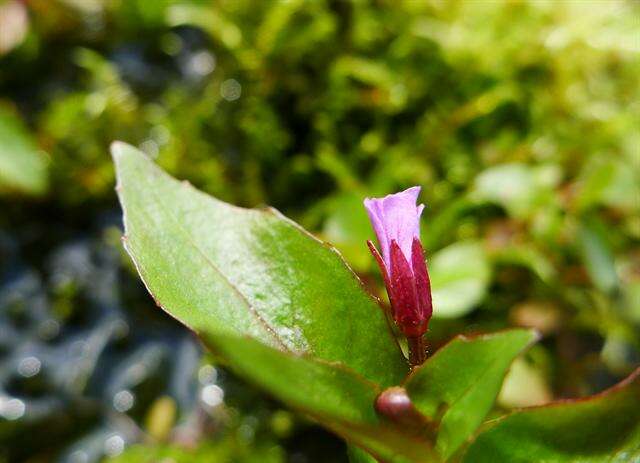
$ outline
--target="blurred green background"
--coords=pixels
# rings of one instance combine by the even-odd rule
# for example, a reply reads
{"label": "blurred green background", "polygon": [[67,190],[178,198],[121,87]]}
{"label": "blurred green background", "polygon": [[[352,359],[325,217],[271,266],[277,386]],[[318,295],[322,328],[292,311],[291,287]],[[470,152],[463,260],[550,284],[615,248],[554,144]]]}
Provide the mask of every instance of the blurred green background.
{"label": "blurred green background", "polygon": [[120,221],[108,144],[117,139],[139,146],[170,173],[219,198],[243,206],[273,205],[338,248],[375,294],[384,296],[380,278],[364,242],[373,236],[361,200],[420,184],[424,203],[423,236],[434,287],[435,313],[429,336],[435,347],[457,333],[495,330],[509,326],[533,326],[543,333],[542,341],[514,365],[503,388],[496,413],[557,398],[586,396],[616,383],[640,363],[640,5],[632,1],[340,1],[0,0],[0,419],[0,461],[89,463],[115,457],[117,461],[213,461],[346,462],[345,444],[302,417],[295,416],[212,362],[189,333],[155,308],[119,245]]}

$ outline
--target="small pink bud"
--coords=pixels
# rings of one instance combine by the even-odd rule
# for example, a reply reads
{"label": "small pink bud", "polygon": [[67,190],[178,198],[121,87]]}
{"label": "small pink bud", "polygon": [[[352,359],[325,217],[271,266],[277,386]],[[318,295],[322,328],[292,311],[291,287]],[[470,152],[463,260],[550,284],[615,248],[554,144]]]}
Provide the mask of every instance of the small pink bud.
{"label": "small pink bud", "polygon": [[405,389],[401,387],[396,386],[387,389],[380,393],[376,399],[375,404],[375,408],[378,413],[394,421],[401,421],[406,417],[415,414],[415,409]]}
{"label": "small pink bud", "polygon": [[409,338],[419,338],[426,332],[432,313],[432,303],[430,281],[419,236],[419,220],[424,205],[415,206],[421,187],[413,187],[404,191],[381,198],[366,198],[364,203],[382,251],[382,256],[371,241],[367,243],[382,272],[392,309],[393,318],[404,335]]}
{"label": "small pink bud", "polygon": [[433,428],[432,424],[427,418],[420,414],[411,401],[404,388],[395,386],[384,390],[377,396],[374,406],[377,413],[381,416],[397,424],[401,425],[403,429],[412,431],[417,435],[425,431],[429,432]]}

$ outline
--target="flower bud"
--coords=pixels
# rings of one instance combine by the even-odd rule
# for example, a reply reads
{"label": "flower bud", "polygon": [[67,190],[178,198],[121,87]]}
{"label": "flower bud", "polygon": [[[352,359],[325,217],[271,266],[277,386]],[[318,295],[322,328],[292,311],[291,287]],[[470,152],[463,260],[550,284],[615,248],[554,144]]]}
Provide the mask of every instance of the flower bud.
{"label": "flower bud", "polygon": [[405,336],[409,338],[419,338],[426,332],[432,313],[432,302],[430,281],[419,236],[419,220],[424,205],[415,206],[421,187],[413,187],[404,191],[381,198],[366,198],[364,204],[375,232],[382,254],[376,248],[370,240],[367,243],[381,270],[391,305],[394,321]]}
{"label": "flower bud", "polygon": [[412,431],[417,435],[433,432],[434,428],[433,423],[416,409],[406,391],[403,387],[394,386],[383,391],[378,396],[374,404],[374,408],[379,415],[401,426],[406,430]]}

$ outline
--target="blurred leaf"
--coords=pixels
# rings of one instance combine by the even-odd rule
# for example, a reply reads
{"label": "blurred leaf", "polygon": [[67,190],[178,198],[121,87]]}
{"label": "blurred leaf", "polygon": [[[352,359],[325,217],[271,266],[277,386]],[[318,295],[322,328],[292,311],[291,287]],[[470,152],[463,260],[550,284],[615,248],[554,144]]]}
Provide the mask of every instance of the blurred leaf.
{"label": "blurred leaf", "polygon": [[421,366],[415,369],[406,384],[407,391],[417,409],[426,416],[434,420],[440,420],[436,448],[445,459],[449,458],[480,425],[487,414],[491,409],[510,364],[519,353],[537,339],[536,332],[529,330],[516,329],[497,333],[468,338],[460,335],[438,351]]}
{"label": "blurred leaf", "polygon": [[564,462],[636,462],[640,455],[640,368],[622,383],[600,394],[588,398],[558,402],[550,405],[520,410],[490,423],[471,445],[464,457],[464,462],[483,463],[522,463],[535,461]]}
{"label": "blurred leaf", "polygon": [[156,0],[152,2],[144,0],[132,0],[122,4],[118,12],[123,16],[123,21],[129,21],[140,26],[141,24],[147,27],[158,27],[164,22],[166,9],[172,3],[171,0]]}
{"label": "blurred leaf", "polygon": [[145,420],[146,429],[149,435],[153,437],[155,440],[162,441],[168,438],[176,420],[177,410],[177,406],[175,400],[168,396],[162,396],[155,400],[151,406]]}
{"label": "blurred leaf", "polygon": [[279,36],[283,35],[287,30],[287,24],[289,24],[292,17],[302,6],[303,2],[298,0],[287,2],[278,2],[274,4],[273,8],[270,8],[256,33],[258,38],[257,45],[263,53],[267,54],[273,52],[275,45],[278,41]]}
{"label": "blurred leaf", "polygon": [[143,153],[128,145],[117,143],[112,148],[118,176],[118,188],[124,212],[126,234],[125,245],[137,266],[138,272],[158,304],[196,332],[222,331],[249,335],[265,343],[293,353],[308,353],[325,360],[342,363],[382,386],[397,384],[406,373],[406,366],[389,332],[382,310],[371,297],[364,292],[360,283],[336,252],[272,209],[252,210],[235,207],[200,193],[187,184],[176,181],[156,167]]}
{"label": "blurred leaf", "polygon": [[429,220],[428,225],[422,228],[421,239],[426,250],[437,248],[440,244],[444,244],[452,237],[453,231],[465,214],[477,207],[482,205],[482,201],[474,201],[468,196],[462,196],[449,202],[445,206],[436,216]]}
{"label": "blurred leaf", "polygon": [[476,179],[472,196],[477,199],[491,201],[503,206],[512,216],[519,218],[525,218],[540,204],[546,199],[550,190],[557,185],[560,179],[560,172],[555,165],[533,167],[518,163],[504,164],[490,168],[481,173]]}
{"label": "blurred leaf", "polygon": [[490,266],[485,252],[481,244],[477,242],[463,242],[453,244],[435,253],[431,259],[427,258],[433,293],[434,318],[453,318],[462,316],[469,312],[484,298],[490,279]]}
{"label": "blurred leaf", "polygon": [[229,439],[218,442],[208,443],[199,446],[195,449],[191,448],[183,448],[176,445],[162,445],[158,446],[144,445],[137,445],[128,449],[122,454],[114,458],[108,458],[103,461],[110,463],[156,463],[163,462],[196,463],[205,461],[219,463],[277,463],[285,461],[280,448],[271,446],[253,447],[244,446]]}
{"label": "blurred leaf", "polygon": [[197,26],[208,32],[213,38],[226,47],[231,50],[240,48],[243,39],[242,32],[238,26],[232,22],[220,11],[214,10],[211,5],[194,3],[176,3],[169,6],[166,13],[166,20],[167,24],[173,27],[184,25],[188,25]]}
{"label": "blurred leaf", "polygon": [[[636,169],[630,168],[629,163],[611,156],[596,155],[592,157],[585,165],[578,178],[579,193],[576,197],[577,206],[579,210],[584,210],[597,205],[605,205],[636,212],[640,209],[638,199],[640,195],[640,172],[637,164]],[[636,156],[636,163],[639,161]]]}
{"label": "blurred leaf", "polygon": [[383,65],[374,61],[346,55],[335,63],[335,67],[334,72],[341,77],[348,76],[365,84],[376,86],[386,89],[390,89],[394,85],[395,81],[394,74]]}
{"label": "blurred leaf", "polygon": [[625,309],[627,313],[631,320],[635,320],[636,324],[640,324],[640,278],[638,278],[629,282],[624,286]]}
{"label": "blurred leaf", "polygon": [[352,445],[349,445],[347,449],[348,459],[349,457],[349,463],[377,463],[376,459],[363,450],[359,448]]}
{"label": "blurred leaf", "polygon": [[317,163],[318,167],[329,174],[334,178],[340,189],[347,191],[351,191],[361,189],[359,182],[349,166],[345,161],[344,157],[337,153],[329,147],[324,146],[316,152]]}
{"label": "blurred leaf", "polygon": [[372,261],[366,245],[366,240],[372,238],[372,229],[364,208],[362,195],[354,193],[343,193],[328,199],[326,204],[327,216],[324,222],[323,231],[323,237],[338,248],[348,261],[355,269],[362,270],[369,269]]}
{"label": "blurred leaf", "polygon": [[547,403],[552,400],[553,396],[545,379],[541,372],[522,358],[518,358],[513,363],[505,378],[498,398],[498,402],[502,407],[511,408],[540,405]]}
{"label": "blurred leaf", "polygon": [[545,335],[554,333],[563,327],[565,320],[564,313],[560,307],[548,301],[541,301],[532,300],[525,301],[514,306],[510,309],[509,320],[513,325],[523,327],[535,329]]}
{"label": "blurred leaf", "polygon": [[579,251],[588,273],[594,285],[602,291],[607,292],[614,290],[618,284],[618,279],[613,256],[606,241],[598,229],[593,222],[583,222],[578,230],[577,241]]}
{"label": "blurred leaf", "polygon": [[545,283],[549,283],[556,275],[555,269],[548,259],[546,255],[537,250],[532,244],[520,244],[508,245],[500,248],[493,251],[492,258],[497,262],[515,265],[520,265],[527,268]]}
{"label": "blurred leaf", "polygon": [[15,116],[6,110],[0,109],[0,191],[14,191],[36,195],[44,194],[48,188],[47,169],[48,162],[44,154],[40,151],[21,121]]}

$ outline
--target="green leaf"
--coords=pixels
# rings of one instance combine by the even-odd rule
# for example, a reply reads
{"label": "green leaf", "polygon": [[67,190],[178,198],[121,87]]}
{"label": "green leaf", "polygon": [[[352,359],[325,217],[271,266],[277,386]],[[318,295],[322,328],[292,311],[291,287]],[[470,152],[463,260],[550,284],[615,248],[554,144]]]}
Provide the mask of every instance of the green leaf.
{"label": "green leaf", "polygon": [[475,200],[469,195],[464,195],[444,205],[443,209],[428,221],[428,227],[422,227],[421,239],[423,246],[426,250],[435,249],[449,242],[454,233],[455,228],[459,226],[463,217],[475,209],[487,204],[483,201],[479,200]]}
{"label": "green leaf", "polygon": [[530,215],[536,207],[549,200],[552,189],[560,180],[560,171],[556,165],[545,165],[533,167],[525,164],[517,163],[512,163],[491,167],[480,174],[476,179],[473,191],[473,198],[490,201],[503,206],[513,217],[524,218]]}
{"label": "green leaf", "polygon": [[377,463],[377,460],[369,454],[363,450],[350,444],[347,448],[347,452],[349,463]]}
{"label": "green leaf", "polygon": [[222,44],[230,50],[237,50],[242,44],[243,39],[241,29],[236,24],[220,11],[217,11],[205,4],[200,4],[197,2],[170,2],[172,3],[168,8],[166,14],[166,21],[169,26],[174,27],[185,25],[195,26],[200,28],[211,35],[213,39]]}
{"label": "green leaf", "polygon": [[212,198],[168,176],[140,151],[124,143],[114,143],[112,150],[116,165],[119,196],[124,211],[125,245],[149,291],[161,307],[198,333],[225,332],[248,335],[281,350],[298,354],[307,353],[324,360],[341,363],[383,387],[399,383],[406,373],[406,364],[391,335],[381,308],[363,289],[360,282],[334,249],[318,240],[273,209],[255,210],[239,208]]}
{"label": "green leaf", "polygon": [[604,292],[610,292],[617,288],[618,284],[618,279],[615,267],[614,258],[607,242],[603,235],[606,230],[603,226],[597,227],[597,222],[593,221],[585,221],[580,227],[578,231],[577,238],[578,249],[586,268],[592,283],[599,289]]}
{"label": "green leaf", "polygon": [[258,385],[289,406],[315,419],[330,429],[373,454],[390,461],[433,461],[433,451],[429,441],[411,436],[378,418],[373,405],[382,387],[398,383],[406,374],[406,365],[392,339],[381,309],[363,290],[360,283],[334,250],[273,210],[248,210],[229,205],[200,193],[187,184],[176,181],[160,170],[142,152],[122,143],[115,143],[113,149],[126,232],[125,244],[143,280],[159,305],[194,330],[237,373]]}
{"label": "green leaf", "polygon": [[175,445],[136,445],[129,448],[123,453],[117,457],[103,459],[107,463],[151,463],[166,462],[195,463],[204,462],[227,463],[282,463],[285,459],[281,448],[270,445],[261,444],[250,447],[236,442],[229,437],[221,441],[211,443],[207,442],[195,448],[185,448]]}
{"label": "green leaf", "polygon": [[624,159],[599,154],[591,157],[585,164],[577,180],[577,184],[580,189],[580,194],[576,196],[576,206],[581,212],[598,205],[604,205],[621,209],[631,213],[639,210],[640,206],[637,200],[640,190],[637,169],[630,168],[630,162]]}
{"label": "green leaf", "polygon": [[556,463],[569,462],[591,463],[602,462],[634,462],[640,460],[640,368],[622,383],[602,393],[589,398],[563,401],[544,406],[520,410],[488,424],[487,429],[481,433],[468,449],[463,461],[477,463],[496,463],[552,462]]}
{"label": "green leaf", "polygon": [[47,168],[48,162],[44,154],[40,151],[28,132],[19,119],[7,111],[0,108],[0,191],[18,192],[35,195],[40,195],[46,192],[48,185]]}
{"label": "green leaf", "polygon": [[435,253],[428,263],[431,281],[434,311],[433,316],[437,318],[453,318],[462,316],[469,312],[484,298],[490,279],[490,266],[485,252],[480,243],[474,242],[461,242],[449,246]]}
{"label": "green leaf", "polygon": [[203,336],[205,343],[217,354],[225,360],[236,373],[256,384],[292,408],[308,415],[330,429],[385,461],[437,461],[429,441],[420,439],[379,418],[374,409],[373,405],[380,390],[378,386],[344,367],[307,356],[301,356],[279,351],[247,337],[219,333]]}
{"label": "green leaf", "polygon": [[459,336],[438,351],[421,366],[414,371],[406,383],[407,393],[418,410],[430,419],[441,420],[435,449],[446,459],[453,455],[481,424],[493,405],[510,364],[519,353],[537,339],[536,333],[529,330],[515,329],[493,334],[474,337]]}
{"label": "green leaf", "polygon": [[502,246],[493,251],[491,256],[494,262],[503,263],[514,265],[519,265],[527,268],[546,283],[551,282],[556,276],[556,271],[552,264],[546,255],[537,249],[534,245],[526,243],[520,243],[516,244]]}
{"label": "green leaf", "polygon": [[499,406],[510,409],[545,404],[550,402],[553,398],[552,393],[542,372],[524,358],[520,357],[513,362],[508,373],[505,378],[499,395],[497,401]]}

